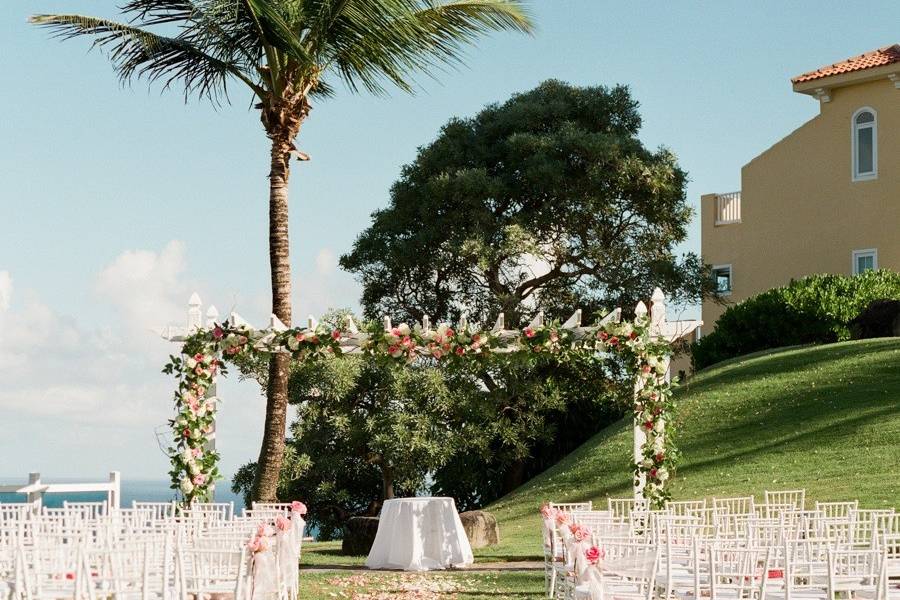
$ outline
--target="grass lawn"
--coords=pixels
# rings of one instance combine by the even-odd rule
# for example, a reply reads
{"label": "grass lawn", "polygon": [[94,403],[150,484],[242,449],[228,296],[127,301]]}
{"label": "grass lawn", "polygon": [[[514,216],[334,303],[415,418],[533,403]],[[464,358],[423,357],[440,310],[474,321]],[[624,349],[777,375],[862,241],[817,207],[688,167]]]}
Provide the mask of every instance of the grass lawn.
{"label": "grass lawn", "polygon": [[476,600],[501,599],[538,600],[543,598],[543,571],[499,571],[477,572],[459,571],[423,574],[416,573],[329,571],[301,572],[300,597],[306,600],[331,600],[338,598],[357,600]]}
{"label": "grass lawn", "polygon": [[[882,339],[789,349],[737,359],[699,373],[679,390],[678,445],[683,455],[672,488],[675,499],[755,494],[761,497],[764,490],[806,488],[808,502],[858,499],[864,508],[900,506],[900,339]],[[478,552],[479,560],[521,560],[538,557],[541,546],[537,509],[543,500],[570,501],[592,500],[605,506],[606,498],[630,496],[631,425],[624,421],[605,429],[556,465],[488,508],[501,524],[501,545]]]}
{"label": "grass lawn", "polygon": [[[900,339],[885,339],[788,349],[734,360],[701,372],[679,390],[678,443],[683,457],[672,487],[675,499],[752,494],[762,497],[764,490],[807,488],[807,501],[859,499],[862,507],[900,506]],[[631,424],[623,421],[603,430],[555,466],[488,508],[500,521],[501,543],[495,547],[475,551],[477,563],[542,560],[538,508],[543,500],[570,501],[591,500],[604,507],[607,497],[630,496]],[[538,598],[543,587],[542,572],[462,572],[439,576],[451,591],[434,592],[433,598]],[[333,573],[301,573],[305,598],[353,598],[349,571]],[[340,557],[337,542],[305,545],[302,565],[362,565],[364,558]],[[375,573],[358,580],[373,588],[406,585],[402,577],[390,573],[382,580]],[[373,596],[358,591],[357,600],[405,597],[401,595]],[[306,596],[306,586],[313,588],[313,596]]]}

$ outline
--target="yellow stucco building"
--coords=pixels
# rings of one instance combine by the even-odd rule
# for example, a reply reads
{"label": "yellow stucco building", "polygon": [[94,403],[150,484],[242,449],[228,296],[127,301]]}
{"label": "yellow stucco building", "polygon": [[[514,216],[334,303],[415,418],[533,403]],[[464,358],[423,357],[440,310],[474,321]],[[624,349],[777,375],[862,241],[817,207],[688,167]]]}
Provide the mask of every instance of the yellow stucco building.
{"label": "yellow stucco building", "polygon": [[[886,47],[792,78],[793,90],[819,100],[820,113],[744,166],[741,172],[741,191],[724,194],[707,194],[701,197],[701,244],[703,260],[714,267],[714,274],[727,303],[734,303],[799,277],[817,273],[850,274],[873,268],[900,269],[900,44]],[[706,301],[701,308],[705,331],[710,331],[726,306]]]}

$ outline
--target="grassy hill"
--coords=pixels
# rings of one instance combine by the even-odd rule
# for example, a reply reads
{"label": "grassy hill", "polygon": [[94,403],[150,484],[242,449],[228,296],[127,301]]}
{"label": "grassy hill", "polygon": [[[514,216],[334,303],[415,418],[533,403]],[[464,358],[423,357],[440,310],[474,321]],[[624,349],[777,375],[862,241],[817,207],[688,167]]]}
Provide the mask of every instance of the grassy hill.
{"label": "grassy hill", "polygon": [[[678,391],[681,463],[672,487],[675,499],[733,495],[761,494],[767,489],[807,488],[807,501],[857,499],[866,507],[900,506],[900,339],[885,339],[788,349],[739,359],[704,370]],[[500,521],[503,540],[499,547],[477,552],[479,560],[516,560],[540,555],[540,537],[537,510],[542,501],[593,501],[604,506],[607,497],[627,497],[630,493],[631,425],[623,421],[602,431],[568,457],[489,508]]]}

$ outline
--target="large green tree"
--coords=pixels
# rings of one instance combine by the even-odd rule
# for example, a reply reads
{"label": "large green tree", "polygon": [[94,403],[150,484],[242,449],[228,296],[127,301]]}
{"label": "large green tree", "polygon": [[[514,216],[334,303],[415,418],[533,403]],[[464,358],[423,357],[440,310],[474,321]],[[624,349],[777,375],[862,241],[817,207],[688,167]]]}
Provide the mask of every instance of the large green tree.
{"label": "large green tree", "polygon": [[[30,21],[52,29],[60,38],[90,36],[94,45],[106,51],[119,77],[126,82],[143,77],[166,88],[180,83],[186,95],[217,101],[227,100],[226,84],[239,83],[252,93],[264,131],[270,141],[269,202],[269,246],[273,313],[288,326],[291,321],[291,287],[288,226],[288,187],[291,158],[308,159],[294,143],[314,103],[333,94],[335,80],[343,81],[353,92],[360,88],[376,93],[384,92],[385,83],[412,92],[412,74],[459,61],[460,49],[490,30],[530,31],[532,25],[519,0],[237,0],[130,0],[121,7],[125,22],[73,14],[35,15]],[[258,500],[274,500],[284,451],[289,363],[287,355],[274,354],[269,364],[265,429],[252,496]]]}
{"label": "large green tree", "polygon": [[342,267],[356,274],[364,286],[363,303],[369,317],[387,314],[412,317],[455,318],[462,313],[486,321],[504,311],[507,324],[517,327],[523,317],[541,309],[560,315],[572,307],[631,306],[658,285],[677,300],[696,300],[712,288],[701,262],[693,253],[677,258],[673,248],[685,239],[692,212],[685,199],[686,176],[669,149],[647,150],[638,137],[641,121],[637,103],[626,87],[577,87],[549,80],[529,92],[516,95],[503,104],[489,106],[473,117],[450,119],[432,143],[420,149],[414,162],[404,167],[400,178],[392,187],[390,205],[374,213],[371,226],[358,237],[351,252],[341,258]]}
{"label": "large green tree", "polygon": [[[585,320],[599,314],[602,307],[632,307],[658,285],[677,300],[696,300],[711,290],[711,279],[696,255],[677,256],[674,248],[685,239],[692,212],[685,199],[686,176],[669,149],[647,149],[638,137],[641,121],[637,102],[626,87],[579,87],[549,80],[529,92],[518,94],[502,104],[490,105],[473,117],[450,119],[433,142],[423,147],[392,188],[389,206],[374,213],[371,226],[359,236],[351,252],[341,258],[342,267],[356,274],[364,287],[362,302],[368,317],[390,314],[407,318],[457,319],[464,312],[471,320],[489,324],[503,311],[508,328],[519,326],[540,309],[549,316],[564,319],[576,308],[586,309]],[[478,374],[498,413],[498,456],[508,456],[500,492],[511,490],[528,475],[525,462],[549,411],[561,414],[559,387],[549,388],[547,374],[502,364]]]}

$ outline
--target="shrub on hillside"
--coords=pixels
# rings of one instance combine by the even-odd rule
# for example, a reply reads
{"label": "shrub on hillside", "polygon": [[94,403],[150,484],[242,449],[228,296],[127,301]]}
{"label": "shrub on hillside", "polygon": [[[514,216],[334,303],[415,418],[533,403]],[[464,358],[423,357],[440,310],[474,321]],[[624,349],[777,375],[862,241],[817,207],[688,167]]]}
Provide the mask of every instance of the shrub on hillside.
{"label": "shrub on hillside", "polygon": [[718,320],[714,331],[692,345],[692,359],[696,370],[733,357],[772,348],[802,344],[825,343],[851,339],[849,324],[874,300],[889,299],[900,299],[900,274],[890,271],[867,271],[858,276],[828,275],[815,275],[792,281],[789,285],[769,290],[728,308]]}
{"label": "shrub on hillside", "polygon": [[900,335],[900,300],[880,299],[871,302],[860,314],[850,321],[849,326],[852,339],[867,339],[896,336]]}

